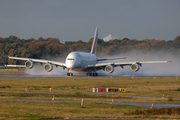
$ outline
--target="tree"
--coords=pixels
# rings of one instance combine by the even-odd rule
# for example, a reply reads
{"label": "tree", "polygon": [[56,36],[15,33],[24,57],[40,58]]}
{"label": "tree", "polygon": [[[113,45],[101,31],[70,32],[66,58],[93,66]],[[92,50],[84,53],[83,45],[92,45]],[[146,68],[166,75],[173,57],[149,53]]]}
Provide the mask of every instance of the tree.
{"label": "tree", "polygon": [[176,36],[176,37],[173,42],[175,43],[173,43],[174,47],[179,48],[180,48],[180,35],[178,36]]}
{"label": "tree", "polygon": [[146,52],[150,51],[150,45],[146,43],[142,43],[140,44],[139,45],[140,48],[144,53],[148,53]]}

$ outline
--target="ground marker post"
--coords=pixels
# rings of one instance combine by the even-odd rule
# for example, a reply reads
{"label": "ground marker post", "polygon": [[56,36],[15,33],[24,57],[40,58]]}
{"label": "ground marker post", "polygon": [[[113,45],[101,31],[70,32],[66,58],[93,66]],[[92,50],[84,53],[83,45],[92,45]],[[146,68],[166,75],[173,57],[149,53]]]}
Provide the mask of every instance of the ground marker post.
{"label": "ground marker post", "polygon": [[52,88],[49,88],[49,92],[51,92]]}
{"label": "ground marker post", "polygon": [[54,94],[52,100],[55,100]]}
{"label": "ground marker post", "polygon": [[81,106],[82,108],[83,106],[83,99],[82,97]]}

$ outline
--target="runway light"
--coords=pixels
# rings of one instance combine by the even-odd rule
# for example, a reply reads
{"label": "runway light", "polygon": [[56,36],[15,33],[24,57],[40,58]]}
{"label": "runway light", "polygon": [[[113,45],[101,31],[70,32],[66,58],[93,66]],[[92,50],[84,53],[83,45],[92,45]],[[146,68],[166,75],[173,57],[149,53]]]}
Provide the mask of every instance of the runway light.
{"label": "runway light", "polygon": [[49,92],[51,92],[52,88],[49,88]]}
{"label": "runway light", "polygon": [[163,96],[162,98],[164,98],[164,93]]}
{"label": "runway light", "polygon": [[52,100],[55,100],[54,94]]}
{"label": "runway light", "polygon": [[113,104],[113,98],[112,101],[111,100],[110,104]]}
{"label": "runway light", "polygon": [[152,109],[153,107],[153,103],[150,108]]}

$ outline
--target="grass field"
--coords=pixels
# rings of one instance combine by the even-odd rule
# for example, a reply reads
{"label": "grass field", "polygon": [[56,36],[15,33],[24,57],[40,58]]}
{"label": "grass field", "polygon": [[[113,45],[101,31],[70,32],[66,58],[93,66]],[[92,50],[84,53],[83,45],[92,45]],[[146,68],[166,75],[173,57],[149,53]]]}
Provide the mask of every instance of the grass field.
{"label": "grass field", "polygon": [[[113,99],[114,102],[126,102],[159,103],[180,103],[180,99],[173,99],[173,97],[180,97],[180,78],[178,77],[133,77],[115,77],[111,78],[105,77],[89,77],[77,78],[70,77],[68,78],[10,78],[0,79],[0,90],[21,91],[35,91],[48,92],[50,94],[44,93],[0,93],[0,99],[14,99],[47,100],[51,100],[54,95],[56,100],[76,100],[81,101],[82,97],[86,101],[109,101],[109,102]],[[132,115],[128,114],[124,114],[129,111],[144,110],[151,108],[138,107],[126,105],[100,104],[102,103],[85,103],[82,108],[80,103],[66,103],[48,102],[50,103],[42,102],[23,102],[1,101],[0,104],[0,119],[37,119],[60,118],[123,118],[147,118],[176,119],[180,119],[180,114],[170,115],[166,114],[162,115],[134,114]],[[126,92],[93,93],[96,95],[85,95],[82,93],[88,94],[92,93],[92,87],[107,88],[125,88]],[[107,94],[132,95],[147,96],[164,96],[169,98],[155,98],[133,97],[126,97],[104,96]],[[52,92],[67,93],[75,93],[73,94],[52,94]],[[51,92],[48,91],[51,87]],[[102,94],[104,95],[97,95]]]}

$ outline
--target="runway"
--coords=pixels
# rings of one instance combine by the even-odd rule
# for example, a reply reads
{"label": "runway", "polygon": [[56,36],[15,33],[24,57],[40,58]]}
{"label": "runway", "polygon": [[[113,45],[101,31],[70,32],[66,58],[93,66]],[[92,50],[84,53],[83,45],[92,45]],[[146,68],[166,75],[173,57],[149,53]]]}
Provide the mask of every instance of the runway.
{"label": "runway", "polygon": [[65,77],[67,76],[59,75],[35,75],[21,74],[2,74],[1,73],[0,78],[60,78]]}
{"label": "runway", "polygon": [[[95,77],[93,76],[72,76],[58,75],[57,74],[51,75],[36,75],[22,74],[0,74],[0,78],[65,78],[80,77]],[[113,76],[112,77],[168,77],[166,76],[115,76],[117,75]],[[94,76],[97,77],[111,77],[111,76],[112,75],[105,75],[101,76]],[[173,76],[167,76],[170,77],[175,77]],[[178,77],[177,75],[176,77]]]}

